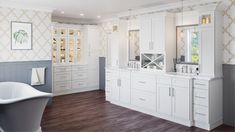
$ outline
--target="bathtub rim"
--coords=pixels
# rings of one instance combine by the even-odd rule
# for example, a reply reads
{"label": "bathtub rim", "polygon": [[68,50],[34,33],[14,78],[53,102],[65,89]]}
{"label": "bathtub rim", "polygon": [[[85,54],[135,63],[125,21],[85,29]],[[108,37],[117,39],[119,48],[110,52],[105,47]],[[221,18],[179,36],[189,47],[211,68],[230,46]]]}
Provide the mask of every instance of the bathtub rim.
{"label": "bathtub rim", "polygon": [[40,98],[52,98],[53,96],[53,94],[52,93],[48,93],[40,91],[36,89],[30,85],[25,83],[17,82],[0,82],[0,86],[2,84],[8,84],[19,85],[30,88],[30,90],[34,91],[32,92],[37,92],[37,95],[30,95],[26,97],[19,98],[5,99],[1,99],[0,97],[0,105],[9,104],[15,103],[18,102],[27,100],[31,99]]}

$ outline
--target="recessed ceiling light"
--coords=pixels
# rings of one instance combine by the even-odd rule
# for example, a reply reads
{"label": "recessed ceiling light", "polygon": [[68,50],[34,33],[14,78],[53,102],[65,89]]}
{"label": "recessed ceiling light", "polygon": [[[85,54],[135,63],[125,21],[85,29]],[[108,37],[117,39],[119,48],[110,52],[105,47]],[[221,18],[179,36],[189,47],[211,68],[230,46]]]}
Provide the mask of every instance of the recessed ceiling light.
{"label": "recessed ceiling light", "polygon": [[65,14],[65,12],[63,11],[61,11],[61,14]]}
{"label": "recessed ceiling light", "polygon": [[97,18],[101,18],[100,14],[99,16],[98,14]]}
{"label": "recessed ceiling light", "polygon": [[82,13],[80,13],[80,16],[84,16],[84,14]]}

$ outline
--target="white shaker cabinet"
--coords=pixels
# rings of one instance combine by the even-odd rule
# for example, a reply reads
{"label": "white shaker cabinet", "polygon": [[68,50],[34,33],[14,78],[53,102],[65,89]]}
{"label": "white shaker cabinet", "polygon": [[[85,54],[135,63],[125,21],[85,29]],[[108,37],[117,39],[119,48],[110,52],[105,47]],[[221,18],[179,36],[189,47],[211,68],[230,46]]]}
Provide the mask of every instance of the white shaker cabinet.
{"label": "white shaker cabinet", "polygon": [[215,54],[213,48],[214,50],[214,31],[213,27],[201,27],[200,30],[201,49],[201,55],[200,60],[201,58],[200,65],[201,63],[201,68],[200,70],[201,74],[207,75],[211,75],[213,76],[215,68],[214,57]]}
{"label": "white shaker cabinet", "polygon": [[156,112],[156,76],[153,74],[144,73],[140,72],[132,72],[131,75],[131,104],[143,110],[149,111]]}
{"label": "white shaker cabinet", "polygon": [[191,113],[192,107],[192,80],[191,78],[178,78],[165,76],[163,77],[157,77],[157,112],[162,116],[168,119],[186,124],[186,125],[191,126],[192,124],[192,111]]}
{"label": "white shaker cabinet", "polygon": [[151,17],[147,16],[143,17],[142,16],[140,23],[141,23],[140,26],[140,49],[143,51],[148,52],[152,52],[153,48],[152,37],[152,21]]}
{"label": "white shaker cabinet", "polygon": [[106,90],[105,88],[106,94],[106,100],[109,101],[113,101],[117,102],[119,101],[123,103],[129,104],[130,102],[130,71],[121,70],[117,69],[106,69]]}
{"label": "white shaker cabinet", "polygon": [[194,122],[196,127],[199,127],[207,130],[211,130],[222,124],[223,124],[223,102],[222,104],[223,96],[223,87],[222,78],[214,78],[212,79],[196,79],[194,80],[193,97],[193,108]]}
{"label": "white shaker cabinet", "polygon": [[167,26],[165,20],[166,22],[166,16],[161,16],[161,15],[159,16],[153,16],[152,21],[152,40],[153,50],[158,53],[164,53],[165,51],[165,39],[167,39],[165,33],[166,28],[170,28],[165,26]]}
{"label": "white shaker cabinet", "polygon": [[171,106],[172,108],[172,98],[170,94],[171,90],[170,92],[171,88],[170,90],[170,85],[168,85],[158,84],[157,87],[158,88],[157,93],[157,111],[162,114],[165,114],[165,116],[171,116],[172,111]]}
{"label": "white shaker cabinet", "polygon": [[120,72],[119,79],[120,83],[119,81],[120,85],[120,102],[128,104],[130,103],[130,96],[131,92],[130,89],[131,91],[130,86],[131,81],[130,78],[130,73],[129,71],[121,70]]}
{"label": "white shaker cabinet", "polygon": [[174,48],[175,42],[174,44],[175,32],[175,20],[174,15],[173,15],[169,13],[155,13],[157,14],[146,15],[141,17],[140,20],[140,49],[142,53],[165,53],[166,49],[165,48],[169,45],[173,46]]}
{"label": "white shaker cabinet", "polygon": [[99,49],[100,43],[100,37],[99,35],[100,31],[98,26],[94,26],[88,25],[90,26],[86,26],[86,48],[84,49],[87,49],[86,56],[86,61],[88,64],[88,82],[90,82],[86,85],[91,88],[98,88],[99,86],[99,53],[100,47]]}

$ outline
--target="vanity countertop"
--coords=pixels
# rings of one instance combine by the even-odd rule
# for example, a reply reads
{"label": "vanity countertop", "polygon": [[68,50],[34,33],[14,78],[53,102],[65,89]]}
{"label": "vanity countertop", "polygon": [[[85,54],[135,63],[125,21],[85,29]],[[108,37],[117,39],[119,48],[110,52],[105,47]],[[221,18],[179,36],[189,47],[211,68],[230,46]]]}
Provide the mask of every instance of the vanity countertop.
{"label": "vanity countertop", "polygon": [[190,78],[194,79],[207,80],[211,80],[221,78],[223,77],[216,77],[205,75],[196,75],[184,73],[170,72],[166,72],[147,70],[136,69],[132,68],[122,67],[106,67],[106,69],[115,70],[123,70],[133,72],[140,72],[150,74],[162,75],[173,76],[177,77]]}

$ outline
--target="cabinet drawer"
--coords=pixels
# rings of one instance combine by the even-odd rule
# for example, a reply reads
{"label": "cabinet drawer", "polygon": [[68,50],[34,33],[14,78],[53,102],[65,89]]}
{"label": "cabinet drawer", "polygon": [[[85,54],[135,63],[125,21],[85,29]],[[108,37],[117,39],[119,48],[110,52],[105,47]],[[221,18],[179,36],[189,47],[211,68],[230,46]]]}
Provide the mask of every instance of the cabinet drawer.
{"label": "cabinet drawer", "polygon": [[154,94],[150,93],[137,90],[133,90],[132,92],[131,99],[131,103],[136,106],[141,108],[155,111],[156,109],[156,94]]}
{"label": "cabinet drawer", "polygon": [[172,81],[172,85],[175,86],[183,88],[189,88],[190,84],[190,79],[177,78],[173,78]]}
{"label": "cabinet drawer", "polygon": [[72,80],[75,80],[84,79],[82,80],[87,79],[87,74],[85,73],[72,73]]}
{"label": "cabinet drawer", "polygon": [[71,87],[73,88],[71,89],[78,89],[86,87],[87,85],[86,81],[82,81],[78,80],[76,81],[72,81]]}
{"label": "cabinet drawer", "polygon": [[66,72],[70,72],[72,70],[71,66],[57,66],[59,67],[54,67],[54,71],[55,73]]}
{"label": "cabinet drawer", "polygon": [[209,81],[203,80],[194,80],[194,88],[204,89],[208,89],[209,85]]}
{"label": "cabinet drawer", "polygon": [[54,73],[54,81],[57,82],[63,81],[67,81],[71,80],[71,72],[63,72],[65,73],[61,72],[63,73]]}
{"label": "cabinet drawer", "polygon": [[60,91],[67,90],[71,88],[71,82],[69,81],[67,82],[54,82],[54,91]]}
{"label": "cabinet drawer", "polygon": [[194,89],[193,92],[194,90],[193,97],[194,95],[193,101],[194,99],[194,104],[204,106],[208,106],[208,100],[209,102],[208,97],[208,91],[206,90]]}
{"label": "cabinet drawer", "polygon": [[106,79],[105,83],[106,87],[111,87],[112,85],[112,84],[111,80],[107,79]]}
{"label": "cabinet drawer", "polygon": [[196,121],[205,122],[209,122],[208,109],[209,108],[201,106],[195,105],[194,106],[194,120]]}
{"label": "cabinet drawer", "polygon": [[157,84],[160,84],[171,85],[171,77],[163,77],[165,76],[159,77],[158,75],[157,80]]}
{"label": "cabinet drawer", "polygon": [[106,69],[106,73],[105,74],[106,78],[111,78],[113,76],[119,76],[119,71],[118,70],[114,70]]}
{"label": "cabinet drawer", "polygon": [[139,75],[132,75],[131,84],[132,89],[143,90],[149,92],[157,93],[156,92],[156,81],[155,76],[149,75],[141,75],[137,74]]}
{"label": "cabinet drawer", "polygon": [[75,71],[86,71],[88,69],[87,66],[72,66],[72,70]]}

